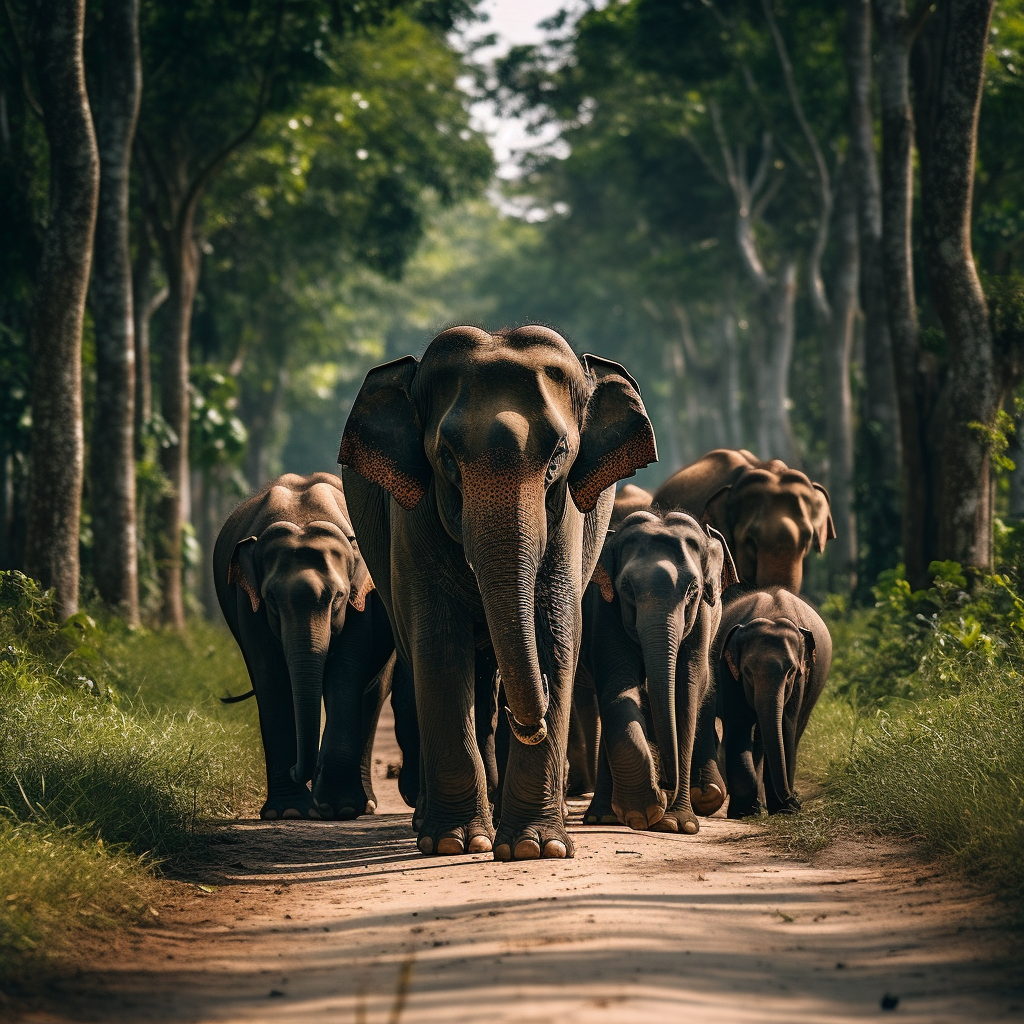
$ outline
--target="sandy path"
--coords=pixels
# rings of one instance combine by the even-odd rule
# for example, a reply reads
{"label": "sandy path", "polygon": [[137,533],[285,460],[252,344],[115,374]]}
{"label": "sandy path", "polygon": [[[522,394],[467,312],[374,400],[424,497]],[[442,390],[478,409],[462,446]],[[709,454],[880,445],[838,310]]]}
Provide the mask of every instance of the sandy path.
{"label": "sandy path", "polygon": [[573,861],[499,865],[486,856],[428,859],[416,853],[407,813],[383,772],[398,752],[383,720],[376,787],[383,813],[351,823],[271,825],[251,822],[225,828],[222,856],[193,884],[172,882],[157,925],[87,956],[87,965],[23,1018],[36,1024],[71,1020],[368,1024],[436,1022],[675,1022],[843,1022],[890,1016],[879,1005],[886,993],[900,998],[894,1014],[933,1023],[1024,1019],[1024,978],[991,902],[950,883],[898,847],[845,845],[814,864],[781,858],[766,846],[753,827],[716,818],[704,823],[698,838],[631,832],[625,828],[574,829],[578,854]]}

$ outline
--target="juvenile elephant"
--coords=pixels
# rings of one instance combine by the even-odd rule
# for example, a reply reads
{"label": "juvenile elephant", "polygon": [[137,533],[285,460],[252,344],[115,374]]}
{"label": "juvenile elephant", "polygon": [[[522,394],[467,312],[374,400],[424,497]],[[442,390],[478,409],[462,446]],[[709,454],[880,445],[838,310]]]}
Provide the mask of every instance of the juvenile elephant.
{"label": "juvenile elephant", "polygon": [[[699,827],[694,809],[710,815],[724,803],[725,791],[716,763],[715,705],[709,652],[721,617],[721,592],[736,581],[732,559],[720,536],[685,513],[640,511],[630,514],[608,538],[584,601],[584,641],[577,676],[595,687],[601,712],[601,760],[595,796],[583,820],[589,825],[619,820],[633,828],[696,834]],[[659,755],[656,763],[648,742],[642,703],[648,703]]]}
{"label": "juvenile elephant", "polygon": [[[339,478],[319,472],[307,477],[290,474],[276,479],[231,512],[218,537],[213,557],[217,595],[225,618],[243,654],[257,701],[266,763],[268,795],[260,813],[265,820],[284,818],[354,818],[376,804],[364,785],[363,759],[368,760],[381,699],[379,675],[395,649],[389,624],[353,535]],[[326,724],[321,744],[321,701],[326,709]]]}
{"label": "juvenile elephant", "polygon": [[[399,659],[412,669],[419,723],[425,799],[417,844],[423,853],[456,854],[492,850],[497,860],[571,856],[574,849],[563,822],[563,792],[569,705],[580,640],[582,591],[594,568],[609,521],[614,482],[656,459],[654,436],[635,383],[620,365],[592,356],[578,357],[560,335],[546,327],[532,326],[492,334],[473,327],[454,327],[434,338],[420,361],[410,356],[369,371],[346,423],[339,459],[360,546],[393,622]],[[492,824],[484,765],[474,728],[477,670],[496,663],[507,699],[511,739],[496,833]]]}
{"label": "juvenile elephant", "polygon": [[709,452],[698,461],[672,475],[654,495],[654,506],[663,510],[684,510],[721,531],[733,556],[742,583],[760,586],[780,585],[798,594],[802,583],[803,559],[813,549],[823,553],[827,541],[836,538],[826,489],[779,460],[759,461],[750,451],[721,449]]}
{"label": "juvenile elephant", "polygon": [[625,484],[617,490],[615,497],[610,525],[610,529],[616,529],[627,516],[636,511],[650,509],[653,502],[653,495],[648,491],[633,484]]}
{"label": "juvenile elephant", "polygon": [[722,653],[715,667],[723,723],[730,818],[738,818],[761,812],[766,803],[769,813],[792,813],[801,807],[793,789],[797,750],[812,710],[826,684],[832,657],[830,632],[818,614],[801,599],[781,587],[753,591],[737,588],[725,599],[720,632]]}

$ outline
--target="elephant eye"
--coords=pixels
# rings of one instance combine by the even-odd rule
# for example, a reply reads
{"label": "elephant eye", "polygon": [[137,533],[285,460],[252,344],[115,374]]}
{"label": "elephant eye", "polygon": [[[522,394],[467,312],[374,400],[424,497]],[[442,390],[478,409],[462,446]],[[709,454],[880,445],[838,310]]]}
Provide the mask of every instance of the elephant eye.
{"label": "elephant eye", "polygon": [[569,450],[566,437],[562,437],[559,441],[547,467],[545,484],[547,485],[551,483],[559,471]]}
{"label": "elephant eye", "polygon": [[461,483],[461,472],[458,463],[450,449],[442,448],[440,458],[445,472],[450,481],[457,486]]}

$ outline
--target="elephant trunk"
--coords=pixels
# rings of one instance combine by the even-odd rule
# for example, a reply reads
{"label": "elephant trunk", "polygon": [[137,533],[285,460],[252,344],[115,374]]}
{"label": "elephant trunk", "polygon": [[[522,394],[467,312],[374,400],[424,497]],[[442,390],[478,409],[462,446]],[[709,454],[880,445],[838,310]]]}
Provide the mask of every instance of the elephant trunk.
{"label": "elephant trunk", "polygon": [[757,587],[780,586],[794,594],[799,594],[802,584],[803,561],[799,554],[795,556],[787,555],[774,558],[762,551],[758,552],[755,583]]}
{"label": "elephant trunk", "polygon": [[546,737],[549,693],[546,677],[542,675],[538,659],[535,619],[535,588],[542,543],[536,532],[523,525],[510,529],[506,524],[502,528],[467,537],[466,549],[477,578],[488,628],[512,718],[510,724],[515,737],[526,744],[540,743]]}
{"label": "elephant trunk", "polygon": [[321,623],[313,622],[309,627],[290,630],[285,643],[285,652],[291,686],[296,739],[297,760],[291,771],[292,779],[303,785],[313,778],[318,758],[319,749],[324,670],[330,636],[330,622]]}
{"label": "elephant trunk", "polygon": [[765,757],[771,776],[772,787],[780,804],[785,805],[789,799],[788,779],[783,731],[783,713],[784,707],[782,683],[769,682],[755,687],[755,708],[762,736]]}
{"label": "elephant trunk", "polygon": [[678,609],[669,614],[643,614],[638,609],[637,625],[643,656],[655,735],[659,750],[661,785],[668,795],[670,807],[678,792],[679,781],[678,772],[679,755],[676,722],[676,675],[678,654],[683,625],[683,609]]}

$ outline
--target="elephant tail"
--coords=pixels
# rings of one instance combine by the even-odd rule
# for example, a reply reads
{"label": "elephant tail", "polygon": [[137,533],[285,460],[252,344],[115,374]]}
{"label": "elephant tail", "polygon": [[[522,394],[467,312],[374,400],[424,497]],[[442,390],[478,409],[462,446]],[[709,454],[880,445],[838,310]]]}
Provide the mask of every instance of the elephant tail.
{"label": "elephant tail", "polygon": [[220,698],[221,702],[228,704],[238,703],[252,697],[255,693],[254,689],[251,689],[245,693],[238,695],[231,695]]}

